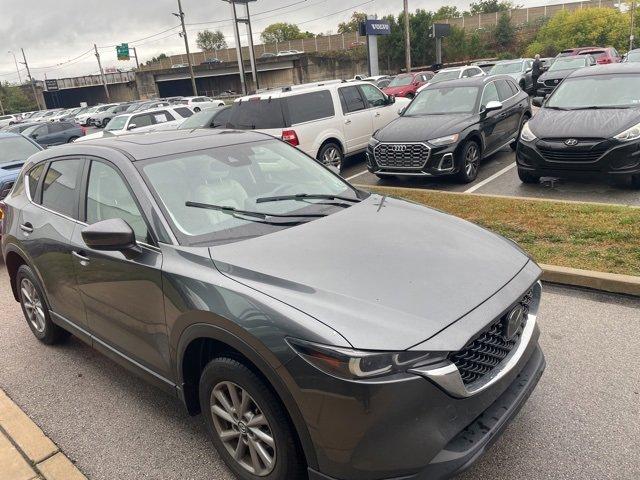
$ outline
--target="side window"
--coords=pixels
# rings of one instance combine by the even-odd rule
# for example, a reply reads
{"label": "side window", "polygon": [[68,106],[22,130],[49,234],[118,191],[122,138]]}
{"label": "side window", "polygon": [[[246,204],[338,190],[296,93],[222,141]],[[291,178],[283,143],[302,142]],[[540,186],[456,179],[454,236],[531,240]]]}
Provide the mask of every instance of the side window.
{"label": "side window", "polygon": [[513,96],[511,88],[506,80],[498,80],[495,82],[498,92],[499,100],[504,101]]}
{"label": "side window", "polygon": [[54,122],[56,123],[49,123],[48,126],[48,133],[51,134],[59,133],[65,130],[66,129],[64,125],[59,122]]}
{"label": "side window", "polygon": [[364,110],[366,107],[365,103],[360,94],[359,89],[355,86],[350,87],[345,87],[339,89],[343,111],[344,113],[348,113],[357,111]]}
{"label": "side window", "polygon": [[41,163],[30,170],[30,171],[27,175],[27,180],[29,192],[29,196],[30,196],[32,200],[35,200],[35,196],[39,180],[43,173],[45,164]]}
{"label": "side window", "polygon": [[493,101],[499,101],[499,97],[495,82],[491,82],[486,85],[482,97],[480,110],[482,111],[486,106],[488,102]]}
{"label": "side window", "polygon": [[[231,108],[225,108],[217,115],[215,117],[212,122],[211,127],[214,128],[222,128],[226,127],[226,126],[229,121],[231,112]],[[333,107],[332,110],[333,113]]]}
{"label": "side window", "polygon": [[518,86],[512,81],[511,80],[507,80],[507,85],[508,83],[510,90],[511,88],[512,95],[516,95],[519,91],[520,90]]}
{"label": "side window", "polygon": [[178,114],[184,118],[187,118],[193,115],[193,111],[191,109],[184,107],[176,107],[178,108],[174,108],[174,109]]}
{"label": "side window", "polygon": [[361,85],[360,87],[364,95],[368,102],[371,107],[378,107],[386,105],[386,99],[384,95],[380,90],[375,87],[371,85]]}
{"label": "side window", "polygon": [[36,130],[32,132],[32,135],[35,134],[38,136],[48,135],[48,126],[46,125],[41,125],[43,126],[39,126]]}
{"label": "side window", "polygon": [[132,118],[129,125],[134,124],[136,125],[136,128],[142,127],[149,126],[153,124],[152,116],[149,114],[142,114],[144,115],[139,115],[132,117]]}
{"label": "side window", "polygon": [[161,111],[153,114],[156,123],[161,124],[159,123],[164,123],[168,121],[172,121],[176,119],[168,112],[166,111]]}
{"label": "side window", "polygon": [[120,218],[127,222],[134,231],[138,240],[146,242],[148,235],[146,224],[134,199],[123,179],[115,169],[102,162],[92,161],[87,190],[86,207],[86,222],[90,224],[109,219]]}
{"label": "side window", "polygon": [[83,165],[84,161],[80,159],[58,160],[51,163],[44,179],[42,190],[42,204],[44,207],[72,218],[77,218],[77,194]]}
{"label": "side window", "polygon": [[294,95],[286,98],[286,102],[289,112],[290,125],[331,117],[335,115],[333,101],[330,90],[322,90],[316,92],[298,95]]}

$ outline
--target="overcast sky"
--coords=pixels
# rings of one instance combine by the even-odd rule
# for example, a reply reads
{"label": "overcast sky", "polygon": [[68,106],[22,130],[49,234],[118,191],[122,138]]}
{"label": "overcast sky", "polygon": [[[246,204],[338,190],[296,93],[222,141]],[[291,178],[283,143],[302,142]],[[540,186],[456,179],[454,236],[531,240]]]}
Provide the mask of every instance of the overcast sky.
{"label": "overcast sky", "polygon": [[[117,62],[114,44],[125,42],[137,47],[141,62],[163,52],[169,54],[183,53],[184,45],[177,28],[147,39],[143,39],[173,27],[180,21],[170,13],[177,11],[177,0],[58,0],[51,2],[40,0],[0,0],[0,81],[17,81],[16,68],[10,50],[22,61],[20,48],[24,48],[34,78],[59,78],[84,74],[98,73],[97,61],[90,50],[95,42],[99,47],[104,67],[127,69],[132,66],[129,62]],[[251,4],[254,37],[257,44],[261,29],[274,22],[285,21],[298,24],[301,29],[317,33],[335,32],[338,23],[349,18],[354,10],[381,15],[400,12],[403,0],[258,0]],[[229,45],[233,44],[233,32],[229,4],[221,0],[182,0],[187,23],[212,23],[187,26],[190,45],[195,50],[195,32],[206,28],[223,30]],[[410,10],[421,8],[435,11],[443,4],[455,5],[462,9],[468,8],[469,0],[409,0]],[[549,0],[520,0],[515,3],[531,6],[561,2]],[[289,5],[286,9],[272,10]],[[57,65],[72,60],[67,65]]]}

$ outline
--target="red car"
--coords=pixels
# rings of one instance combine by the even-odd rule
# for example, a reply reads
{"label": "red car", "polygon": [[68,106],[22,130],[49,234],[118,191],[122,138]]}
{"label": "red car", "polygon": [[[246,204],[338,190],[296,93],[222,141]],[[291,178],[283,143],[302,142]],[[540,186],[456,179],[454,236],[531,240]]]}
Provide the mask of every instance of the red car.
{"label": "red car", "polygon": [[603,48],[597,48],[582,50],[577,55],[589,55],[593,56],[598,64],[605,64],[618,63],[622,61],[622,58],[615,48],[611,47],[607,47]]}
{"label": "red car", "polygon": [[416,91],[423,85],[429,81],[434,75],[434,73],[429,71],[422,72],[414,72],[397,75],[386,88],[383,89],[383,92],[389,95],[393,95],[396,97],[403,97],[412,98],[416,95]]}

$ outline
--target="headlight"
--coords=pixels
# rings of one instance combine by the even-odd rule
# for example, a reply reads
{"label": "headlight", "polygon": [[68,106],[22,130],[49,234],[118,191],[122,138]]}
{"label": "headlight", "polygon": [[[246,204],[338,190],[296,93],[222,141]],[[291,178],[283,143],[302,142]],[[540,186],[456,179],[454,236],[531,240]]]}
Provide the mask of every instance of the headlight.
{"label": "headlight", "polygon": [[533,134],[529,126],[529,122],[528,122],[523,125],[523,127],[520,136],[521,140],[522,140],[526,142],[530,142],[534,141],[537,137]]}
{"label": "headlight", "polygon": [[445,136],[430,140],[429,141],[432,145],[437,146],[443,146],[452,144],[458,141],[459,137],[459,134],[452,134],[454,135]]}
{"label": "headlight", "polygon": [[613,137],[616,139],[625,142],[640,139],[640,123],[637,124]]}
{"label": "headlight", "polygon": [[404,352],[373,352],[361,351],[344,348],[327,346],[296,339],[287,339],[289,345],[304,359],[313,366],[330,375],[349,380],[362,380],[391,375],[404,372],[412,368],[441,361],[445,358],[446,353]]}
{"label": "headlight", "polygon": [[372,149],[381,142],[373,137],[372,136],[368,143],[368,146]]}

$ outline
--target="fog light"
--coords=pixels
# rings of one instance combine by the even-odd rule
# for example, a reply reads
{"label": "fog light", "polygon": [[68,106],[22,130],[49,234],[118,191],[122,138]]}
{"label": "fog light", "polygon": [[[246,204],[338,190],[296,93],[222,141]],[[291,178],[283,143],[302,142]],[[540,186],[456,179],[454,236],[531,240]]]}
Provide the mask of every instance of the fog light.
{"label": "fog light", "polygon": [[453,155],[452,153],[448,153],[443,155],[438,165],[437,170],[440,171],[449,171],[453,170],[454,166],[454,160]]}

